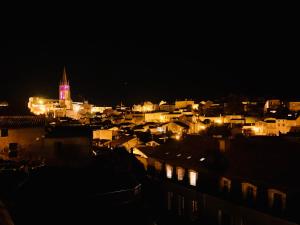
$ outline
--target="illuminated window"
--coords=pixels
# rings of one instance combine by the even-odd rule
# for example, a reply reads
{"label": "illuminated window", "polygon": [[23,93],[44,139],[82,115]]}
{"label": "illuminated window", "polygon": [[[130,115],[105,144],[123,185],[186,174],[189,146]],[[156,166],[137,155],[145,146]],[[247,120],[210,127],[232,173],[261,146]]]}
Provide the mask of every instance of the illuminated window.
{"label": "illuminated window", "polygon": [[7,137],[8,135],[8,129],[4,128],[3,127],[0,131],[0,137]]}
{"label": "illuminated window", "polygon": [[196,171],[190,170],[189,173],[189,184],[193,186],[196,186],[197,182],[198,174]]}
{"label": "illuminated window", "polygon": [[182,181],[184,178],[185,170],[181,167],[177,167],[176,169],[177,177],[178,181]]}
{"label": "illuminated window", "polygon": [[166,164],[166,174],[167,178],[171,179],[172,177],[173,171],[173,167],[170,165]]}

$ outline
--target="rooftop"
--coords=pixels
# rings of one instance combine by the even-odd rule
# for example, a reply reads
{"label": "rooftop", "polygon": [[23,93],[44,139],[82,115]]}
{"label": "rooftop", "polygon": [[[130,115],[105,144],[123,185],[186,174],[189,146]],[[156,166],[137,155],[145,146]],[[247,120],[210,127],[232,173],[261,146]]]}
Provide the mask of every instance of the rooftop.
{"label": "rooftop", "polygon": [[300,188],[300,182],[297,178],[299,173],[300,167],[299,161],[300,155],[300,138],[261,137],[241,138],[237,138],[229,141],[229,150],[224,153],[220,153],[218,139],[198,136],[188,136],[181,141],[171,140],[164,144],[157,147],[151,147],[151,152],[148,147],[138,148],[150,157],[155,158],[175,166],[181,166],[188,169],[203,170],[213,172],[223,176],[253,181],[259,183],[266,183],[283,188]]}
{"label": "rooftop", "polygon": [[92,130],[91,128],[87,126],[77,125],[65,125],[67,126],[62,125],[58,125],[56,126],[50,126],[46,127],[46,133],[45,137],[48,138],[58,138],[77,137],[91,137],[92,135]]}
{"label": "rooftop", "polygon": [[6,128],[15,128],[34,127],[41,127],[45,126],[46,121],[45,117],[37,116],[0,116],[0,129],[1,127]]}

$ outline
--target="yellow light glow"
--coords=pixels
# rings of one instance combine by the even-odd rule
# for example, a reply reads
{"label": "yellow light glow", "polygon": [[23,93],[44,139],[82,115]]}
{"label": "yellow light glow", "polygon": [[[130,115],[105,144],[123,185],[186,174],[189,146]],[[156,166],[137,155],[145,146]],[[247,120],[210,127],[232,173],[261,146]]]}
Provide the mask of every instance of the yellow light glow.
{"label": "yellow light glow", "polygon": [[259,133],[260,132],[260,128],[255,126],[253,127],[252,128],[252,129],[255,133]]}
{"label": "yellow light glow", "polygon": [[189,171],[189,181],[190,185],[195,186],[196,186],[197,182],[198,174],[196,171],[191,171],[193,170]]}
{"label": "yellow light glow", "polygon": [[222,124],[223,123],[221,118],[217,119],[214,121],[218,124]]}
{"label": "yellow light glow", "polygon": [[160,115],[160,122],[165,122],[165,117],[162,115]]}
{"label": "yellow light glow", "polygon": [[177,178],[180,182],[181,181],[184,179],[185,170],[181,167],[177,167],[177,171],[176,169],[177,174]]}
{"label": "yellow light glow", "polygon": [[44,101],[41,99],[37,102],[42,105],[43,103],[44,105]]}
{"label": "yellow light glow", "polygon": [[199,104],[193,104],[192,107],[193,110],[198,110],[199,106]]}
{"label": "yellow light glow", "polygon": [[180,140],[181,136],[182,135],[177,134],[176,136],[175,134],[175,139],[178,140]]}
{"label": "yellow light glow", "polygon": [[207,127],[203,125],[201,126],[200,127],[201,130],[205,130],[206,128]]}
{"label": "yellow light glow", "polygon": [[73,109],[77,114],[80,110],[80,105],[73,105]]}
{"label": "yellow light glow", "polygon": [[173,174],[173,167],[167,164],[166,167],[166,174],[167,178],[171,179]]}

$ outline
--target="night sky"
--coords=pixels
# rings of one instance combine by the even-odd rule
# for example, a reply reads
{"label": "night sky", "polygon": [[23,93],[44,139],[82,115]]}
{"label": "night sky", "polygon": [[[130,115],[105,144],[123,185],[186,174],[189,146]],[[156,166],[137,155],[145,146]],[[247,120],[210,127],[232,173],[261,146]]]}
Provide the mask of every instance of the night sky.
{"label": "night sky", "polygon": [[11,104],[21,107],[25,107],[29,96],[44,96],[50,98],[58,98],[58,84],[65,64],[71,85],[72,100],[79,101],[86,99],[92,103],[103,105],[114,105],[120,102],[127,104],[139,103],[146,100],[154,101],[193,98],[198,101],[227,95],[231,93],[253,96],[292,98],[300,98],[298,84],[296,80],[299,73],[296,62],[291,55],[289,44],[266,38],[255,37],[241,38],[215,38],[208,40],[187,37],[181,38],[168,38],[156,36],[156,38],[127,40],[18,40],[2,41],[0,45],[1,49],[0,74],[1,79],[0,92],[0,100],[7,100]]}

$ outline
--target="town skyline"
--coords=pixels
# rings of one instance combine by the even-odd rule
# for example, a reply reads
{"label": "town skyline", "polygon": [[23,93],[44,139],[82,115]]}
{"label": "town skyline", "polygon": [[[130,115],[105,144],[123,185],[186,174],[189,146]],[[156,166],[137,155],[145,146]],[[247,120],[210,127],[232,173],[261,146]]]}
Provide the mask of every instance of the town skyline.
{"label": "town skyline", "polygon": [[[29,41],[19,40],[9,42],[3,49],[1,56],[1,75],[3,86],[0,91],[1,100],[9,101],[13,105],[21,107],[27,102],[29,96],[42,96],[50,98],[57,97],[56,87],[60,79],[63,67],[66,66],[74,92],[72,92],[73,98],[79,100],[86,99],[95,104],[114,105],[122,102],[129,105],[146,101],[158,101],[162,100],[171,101],[178,99],[206,99],[223,97],[232,93],[252,97],[298,98],[296,82],[291,82],[295,76],[293,72],[294,66],[281,56],[276,59],[277,55],[269,52],[263,61],[259,55],[253,55],[252,51],[243,53],[239,56],[224,49],[210,49],[211,45],[207,45],[199,43],[174,40],[167,41],[125,40],[114,41],[108,40],[97,41],[75,40]],[[251,60],[252,55],[258,57]],[[280,79],[286,73],[285,79]],[[20,96],[15,93],[22,93]]]}
{"label": "town skyline", "polygon": [[197,224],[260,224],[289,225],[299,223],[298,203],[300,198],[300,184],[297,178],[300,138],[300,102],[297,84],[287,73],[273,66],[274,74],[264,76],[262,67],[233,63],[230,58],[221,60],[205,58],[204,53],[193,55],[191,50],[183,49],[177,52],[167,44],[161,49],[133,46],[113,47],[104,42],[103,52],[97,43],[92,45],[71,46],[67,44],[67,49],[47,43],[37,47],[18,43],[14,47],[11,55],[1,62],[0,73],[7,72],[2,78],[0,95],[0,222],[3,216],[17,224],[39,224],[46,218],[50,218],[50,224],[64,224],[69,223],[92,224],[96,221],[112,224]]}

